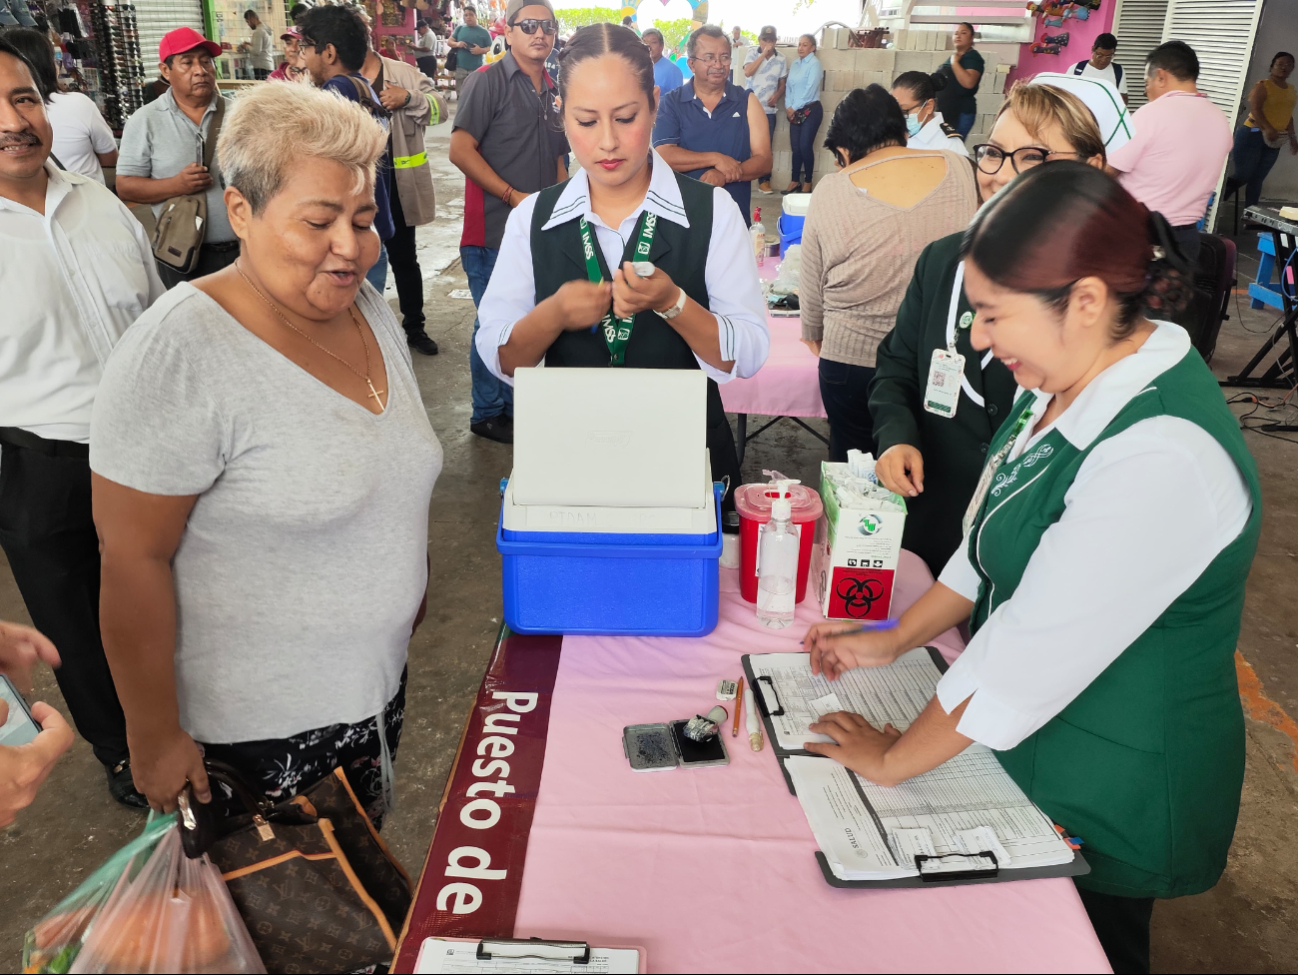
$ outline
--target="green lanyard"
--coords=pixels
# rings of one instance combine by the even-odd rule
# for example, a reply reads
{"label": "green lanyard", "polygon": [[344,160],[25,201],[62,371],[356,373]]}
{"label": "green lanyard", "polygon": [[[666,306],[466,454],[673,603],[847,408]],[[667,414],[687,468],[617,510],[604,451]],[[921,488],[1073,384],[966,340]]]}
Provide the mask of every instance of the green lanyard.
{"label": "green lanyard", "polygon": [[967,535],[974,523],[990,490],[995,474],[1016,443],[1017,439],[1032,418],[1032,414],[1036,401],[1035,396],[1020,414],[1013,427],[1006,441],[985,464],[976,488],[964,515],[962,527],[963,532]]}
{"label": "green lanyard", "polygon": [[[610,356],[610,366],[624,365],[625,350],[631,336],[634,324],[634,316],[620,319],[615,317],[610,308],[600,324]],[[597,257],[596,244],[584,215],[578,220],[588,277],[593,284],[604,281]],[[655,232],[657,219],[656,215],[646,210],[643,214],[635,250],[635,260],[644,260],[648,257]]]}

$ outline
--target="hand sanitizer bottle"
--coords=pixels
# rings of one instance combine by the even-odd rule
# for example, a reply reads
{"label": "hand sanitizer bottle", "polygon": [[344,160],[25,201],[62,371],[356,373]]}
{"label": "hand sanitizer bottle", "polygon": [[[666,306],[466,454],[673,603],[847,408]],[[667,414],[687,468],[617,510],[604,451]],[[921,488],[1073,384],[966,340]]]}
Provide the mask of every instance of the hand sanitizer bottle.
{"label": "hand sanitizer bottle", "polygon": [[794,619],[796,578],[798,569],[799,539],[791,524],[791,505],[787,495],[787,482],[780,482],[780,496],[772,502],[771,521],[762,529],[757,560],[758,588],[756,611],[759,621],[769,628],[777,629],[789,626]]}

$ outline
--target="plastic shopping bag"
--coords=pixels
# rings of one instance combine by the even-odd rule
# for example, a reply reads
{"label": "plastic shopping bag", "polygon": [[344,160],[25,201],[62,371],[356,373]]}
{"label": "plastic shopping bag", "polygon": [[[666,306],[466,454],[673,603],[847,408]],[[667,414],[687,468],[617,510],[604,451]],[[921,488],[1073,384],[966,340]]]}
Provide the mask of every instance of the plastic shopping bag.
{"label": "plastic shopping bag", "polygon": [[206,856],[192,860],[185,857],[174,815],[150,821],[141,837],[127,845],[28,934],[23,971],[41,973],[265,973],[265,969],[219,873]]}

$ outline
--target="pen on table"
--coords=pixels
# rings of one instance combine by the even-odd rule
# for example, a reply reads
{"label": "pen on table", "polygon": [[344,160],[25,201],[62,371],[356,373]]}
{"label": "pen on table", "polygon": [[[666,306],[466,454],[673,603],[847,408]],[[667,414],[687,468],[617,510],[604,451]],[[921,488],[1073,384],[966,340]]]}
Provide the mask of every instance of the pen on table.
{"label": "pen on table", "polygon": [[744,703],[747,709],[747,729],[749,733],[750,745],[753,751],[760,751],[763,747],[763,741],[760,718],[757,713],[752,689],[750,687],[744,691]]}
{"label": "pen on table", "polygon": [[[858,625],[834,632],[825,636],[838,636],[861,632],[867,632],[888,630],[896,628],[899,624],[899,617],[876,621],[867,621]],[[804,638],[800,643],[806,643]]]}
{"label": "pen on table", "polygon": [[735,702],[735,711],[732,730],[732,737],[737,737],[740,723],[740,717],[744,700],[744,678],[742,674],[737,683],[737,688]]}

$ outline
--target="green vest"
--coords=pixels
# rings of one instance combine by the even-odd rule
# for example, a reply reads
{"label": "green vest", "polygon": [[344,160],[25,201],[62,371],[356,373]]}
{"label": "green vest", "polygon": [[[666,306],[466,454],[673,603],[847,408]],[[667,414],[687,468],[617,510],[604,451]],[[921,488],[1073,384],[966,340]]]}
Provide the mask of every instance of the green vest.
{"label": "green vest", "polygon": [[[975,633],[1013,593],[1044,532],[1064,514],[1066,494],[1092,448],[1142,420],[1166,414],[1197,424],[1221,444],[1237,465],[1252,495],[1252,513],[1245,528],[1166,611],[1066,708],[1016,747],[996,754],[1009,774],[1054,821],[1081,839],[1092,872],[1077,883],[1088,890],[1128,897],[1176,897],[1212,888],[1222,873],[1236,822],[1244,771],[1244,729],[1234,662],[1246,581],[1259,536],[1262,506],[1256,467],[1215,380],[1194,349],[1130,400],[1091,445],[1080,450],[1054,429],[1015,460],[1004,462],[970,532],[969,557],[982,582],[970,625]],[[993,440],[991,454],[1007,441],[1012,425],[1006,422]],[[1032,393],[1024,393],[1011,413],[1017,418]],[[1078,599],[1085,599],[1087,579],[1077,579]]]}
{"label": "green vest", "polygon": [[[704,309],[710,308],[705,274],[713,221],[713,186],[674,173],[690,228],[659,218],[648,258]],[[539,191],[530,231],[535,300],[539,304],[569,280],[588,280],[578,222],[579,210],[569,207],[566,221],[544,230],[566,186],[566,182]],[[699,369],[699,365],[688,343],[668,322],[651,310],[635,315],[633,332],[625,350],[625,368]],[[743,482],[737,452],[716,381],[707,379],[707,439],[714,482],[728,478],[732,488],[723,501],[723,509],[733,508],[733,487]],[[564,330],[545,353],[546,366],[609,368],[609,354],[601,330]],[[612,280],[601,249],[597,244],[594,252],[607,280]],[[634,260],[635,234],[626,244],[624,260]]]}

